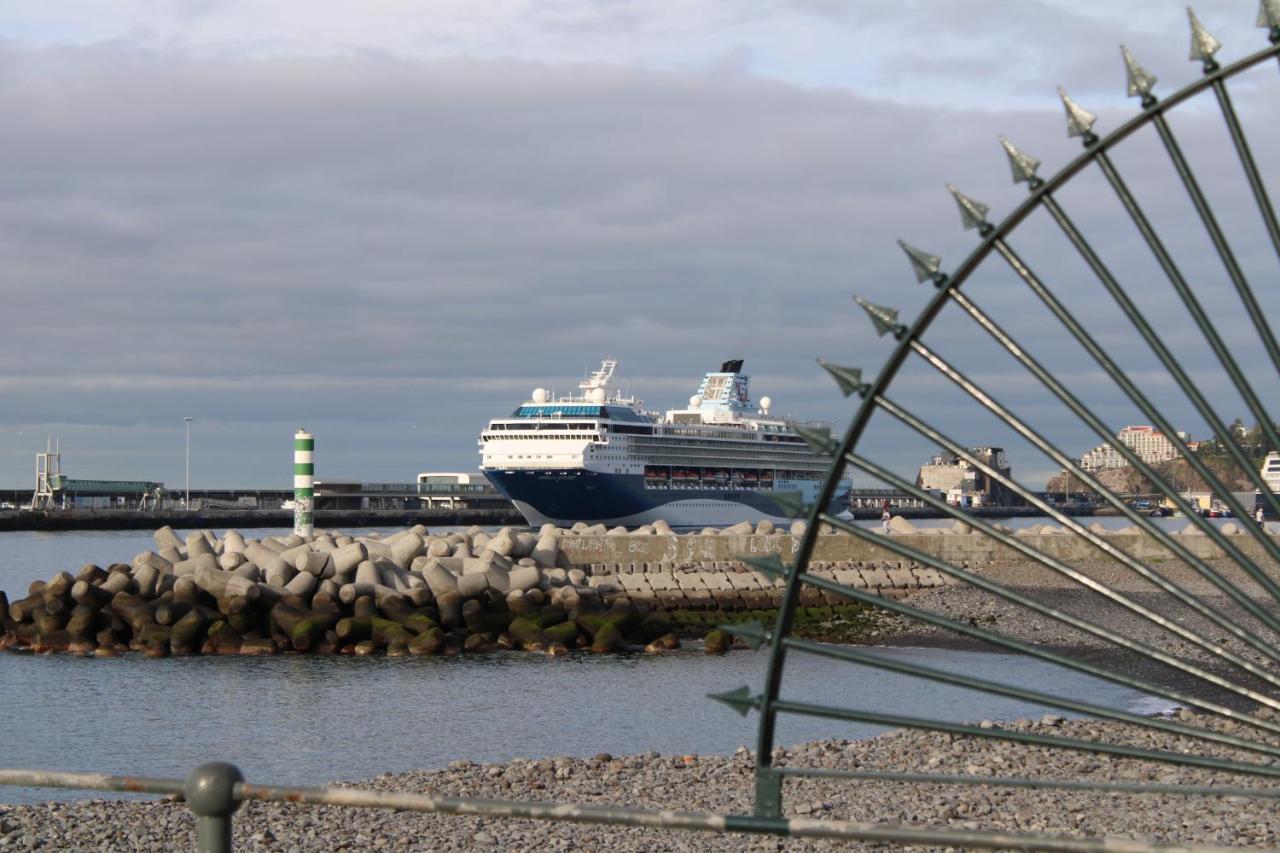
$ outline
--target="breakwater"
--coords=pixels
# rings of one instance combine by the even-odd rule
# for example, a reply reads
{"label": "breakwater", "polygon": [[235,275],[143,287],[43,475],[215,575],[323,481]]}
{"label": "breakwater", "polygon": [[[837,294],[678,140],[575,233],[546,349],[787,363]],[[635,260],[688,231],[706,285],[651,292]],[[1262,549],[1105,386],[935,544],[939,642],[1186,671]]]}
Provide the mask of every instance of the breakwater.
{"label": "breakwater", "polygon": [[[697,569],[719,571],[746,556],[777,554],[785,561],[797,551],[805,523],[799,521],[782,531],[765,522],[754,526],[745,523],[718,530],[706,529],[698,533],[677,535],[645,526],[634,530],[578,525],[559,541],[569,563],[591,569],[594,574],[671,572]],[[1027,557],[987,536],[974,533],[969,525],[960,521],[949,527],[917,527],[901,516],[892,519],[891,537],[931,556],[964,567],[1026,562]],[[814,568],[919,568],[878,544],[831,528],[818,535],[811,561]],[[1092,544],[1054,524],[1035,524],[1017,530],[1000,524],[1002,530],[1051,557],[1068,562],[1097,559],[1101,554]],[[1087,528],[1138,559],[1156,561],[1175,557],[1162,544],[1134,526],[1112,529],[1095,522]],[[1209,538],[1190,526],[1169,531],[1179,544],[1201,559],[1218,559],[1224,554]],[[1247,555],[1260,560],[1267,558],[1260,545],[1244,532],[1247,522],[1226,521],[1219,530]],[[921,579],[934,577],[926,572]]]}
{"label": "breakwater", "polygon": [[[0,511],[0,531],[143,530],[153,530],[165,526],[185,528],[293,527],[293,510],[254,509],[236,510],[151,511],[108,509],[68,509],[41,511]],[[524,519],[513,509],[459,508],[426,508],[411,510],[319,510],[314,512],[315,524],[332,528],[341,528],[427,525],[438,526],[487,525],[524,525]]]}
{"label": "breakwater", "polygon": [[[767,522],[679,535],[661,522],[632,530],[580,524],[571,529],[485,531],[478,527],[436,536],[420,525],[391,534],[244,537],[232,529],[220,537],[207,529],[180,537],[168,526],[155,532],[155,548],[136,555],[129,564],[92,565],[32,582],[22,597],[0,595],[0,647],[107,655],[130,649],[151,654],[273,654],[285,651],[323,653],[425,655],[510,647],[559,655],[577,647],[603,652],[642,646],[653,652],[677,646],[681,636],[706,634],[708,651],[725,651],[730,640],[713,626],[725,618],[768,618],[783,596],[782,580],[753,570],[742,558],[774,554],[788,560],[799,546],[803,521],[782,532]],[[862,538],[829,530],[818,535],[809,571],[851,587],[894,598],[951,583],[943,572],[898,558],[892,551]],[[1025,560],[1019,553],[972,533],[966,524],[923,530],[895,517],[892,537],[928,554],[974,570]],[[1014,534],[1042,552],[1069,563],[1098,557],[1090,544],[1051,525],[1037,525]],[[1158,542],[1135,530],[1101,531],[1109,541],[1143,560],[1171,557]],[[846,602],[831,592],[805,587],[799,604],[823,619]],[[1181,543],[1197,555],[1211,560],[1219,555],[1211,540],[1197,533],[1177,532]],[[1248,554],[1258,548],[1236,523],[1221,526]]]}
{"label": "breakwater", "polygon": [[[220,537],[208,530],[189,533],[184,539],[167,526],[154,533],[155,549],[137,554],[129,564],[85,565],[74,575],[67,571],[31,583],[25,596],[11,601],[0,593],[1,646],[38,652],[67,652],[110,656],[129,649],[157,657],[172,654],[275,654],[282,651],[349,654],[426,655],[510,647],[561,655],[576,646],[606,653],[640,645],[656,652],[680,646],[671,615],[630,598],[618,584],[589,582],[585,570],[567,564],[559,547],[562,531],[519,532],[506,528],[492,535],[479,528],[434,537],[420,525],[388,536],[294,535],[246,539],[233,529]],[[707,652],[726,652],[730,638],[714,628],[705,637]]]}

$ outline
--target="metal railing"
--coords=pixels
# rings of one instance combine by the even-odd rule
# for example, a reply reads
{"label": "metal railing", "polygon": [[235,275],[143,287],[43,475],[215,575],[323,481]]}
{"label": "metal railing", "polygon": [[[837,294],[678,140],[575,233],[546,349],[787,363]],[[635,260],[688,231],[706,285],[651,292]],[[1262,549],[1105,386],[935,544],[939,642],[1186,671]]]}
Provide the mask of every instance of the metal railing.
{"label": "metal railing", "polygon": [[[211,762],[195,768],[184,780],[36,770],[0,770],[0,785],[64,788],[149,794],[182,798],[196,819],[197,848],[202,853],[226,853],[232,849],[233,815],[247,801],[284,803],[300,806],[340,806],[455,815],[613,825],[722,834],[767,834],[800,838],[825,838],[899,844],[919,844],[994,849],[1065,851],[1072,853],[1145,851],[1155,849],[1209,851],[1221,848],[1155,845],[1121,838],[1085,839],[1061,836],[922,827],[905,827],[838,820],[737,815],[548,802],[446,797],[418,794],[377,792],[346,788],[318,788],[256,785],[245,781],[239,769],[227,762]],[[1257,794],[1242,788],[1244,797]]]}
{"label": "metal railing", "polygon": [[[1267,319],[1231,244],[1165,116],[1200,93],[1213,92],[1235,155],[1270,244],[1280,256],[1280,225],[1226,84],[1231,78],[1280,57],[1280,0],[1263,0],[1257,17],[1271,46],[1230,65],[1214,59],[1221,46],[1190,10],[1191,59],[1201,64],[1204,75],[1162,101],[1152,92],[1156,79],[1121,47],[1130,96],[1141,98],[1142,112],[1103,137],[1094,133],[1095,118],[1060,89],[1069,136],[1081,138],[1085,151],[1049,179],[1038,177],[1039,161],[1000,137],[1015,182],[1027,184],[1031,195],[997,225],[987,219],[989,208],[948,185],[966,230],[976,230],[982,242],[951,275],[943,271],[941,258],[899,240],[917,280],[937,289],[913,324],[900,323],[897,310],[855,297],[878,333],[896,345],[876,379],[866,379],[860,369],[819,361],[845,396],[862,400],[843,438],[799,429],[812,448],[832,461],[824,486],[812,505],[795,504],[792,515],[807,519],[806,535],[787,563],[776,555],[745,560],[766,577],[786,582],[782,605],[773,624],[730,625],[725,629],[771,655],[762,691],[744,687],[713,697],[744,714],[757,710],[756,815],[781,815],[783,779],[804,777],[1155,792],[1161,785],[1073,780],[1058,781],[775,766],[776,724],[782,715],[816,716],[1201,768],[1274,781],[1280,721],[1249,709],[1279,710],[1280,546],[1262,525],[1250,524],[1232,537],[1193,510],[1177,485],[1118,439],[1117,432],[1030,351],[1047,329],[1043,320],[1029,322],[1021,337],[996,322],[963,287],[992,257],[1002,260],[1062,331],[1088,354],[1119,395],[1169,438],[1183,461],[1239,519],[1251,516],[1216,470],[1189,448],[1165,412],[1094,335],[1066,303],[1011,243],[1017,228],[1034,212],[1043,210],[1064,239],[1067,260],[1084,263],[1143,342],[1274,518],[1280,505],[1203,387],[1174,356],[1170,339],[1185,344],[1186,336],[1146,316],[1055,195],[1088,167],[1096,167],[1172,289],[1221,372],[1208,382],[1235,391],[1265,439],[1266,449],[1280,450],[1280,435],[1257,387],[1280,371],[1280,351]],[[827,600],[859,602],[991,647],[1026,655],[1153,695],[1240,726],[1228,744],[1210,723],[1189,725],[1134,715],[1021,686],[906,664],[853,649],[813,644],[793,635],[803,595]],[[1253,759],[1238,761],[1184,749],[1142,750],[1101,737],[1088,740],[808,703],[785,696],[783,675],[793,653],[878,668],[1131,725],[1249,754]],[[833,526],[876,546],[887,556],[934,569],[994,601],[1068,628],[1195,687],[1175,689],[1116,664],[1093,664],[1016,637],[855,588],[809,570],[821,530]],[[970,322],[1061,406],[1061,418],[1082,425],[1111,447],[1217,549],[1225,569],[1136,510],[1018,413],[924,339],[946,307]],[[1126,551],[1046,501],[1041,494],[992,466],[888,392],[896,376],[913,357],[1053,464],[1165,551],[1160,561]],[[824,511],[849,467],[954,519],[988,545],[1050,573],[1098,601],[1164,637],[1154,642],[1061,608],[1037,591],[1013,587],[895,535],[858,526]],[[1142,585],[1143,595],[1131,594],[1081,560],[1067,561],[1043,544],[967,514],[856,450],[877,413],[902,434],[942,449],[1059,523],[1061,531]],[[1267,359],[1263,377],[1245,372],[1236,353],[1244,331],[1226,334],[1217,326],[1109,154],[1146,127],[1153,130],[1240,304]],[[1184,786],[1179,791],[1195,796],[1218,795],[1224,788]],[[1172,564],[1188,566],[1195,584],[1169,571]],[[1264,787],[1253,795],[1276,798],[1280,788]]]}

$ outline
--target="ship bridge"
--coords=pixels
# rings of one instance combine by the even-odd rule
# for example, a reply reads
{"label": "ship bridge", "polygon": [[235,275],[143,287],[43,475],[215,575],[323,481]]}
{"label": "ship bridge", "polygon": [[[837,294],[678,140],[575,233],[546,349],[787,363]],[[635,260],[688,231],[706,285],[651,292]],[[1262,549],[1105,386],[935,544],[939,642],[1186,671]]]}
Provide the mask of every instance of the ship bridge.
{"label": "ship bridge", "polygon": [[564,403],[546,403],[544,404],[525,404],[515,410],[510,417],[525,419],[560,418],[597,418],[637,422],[644,422],[648,419],[628,406]]}

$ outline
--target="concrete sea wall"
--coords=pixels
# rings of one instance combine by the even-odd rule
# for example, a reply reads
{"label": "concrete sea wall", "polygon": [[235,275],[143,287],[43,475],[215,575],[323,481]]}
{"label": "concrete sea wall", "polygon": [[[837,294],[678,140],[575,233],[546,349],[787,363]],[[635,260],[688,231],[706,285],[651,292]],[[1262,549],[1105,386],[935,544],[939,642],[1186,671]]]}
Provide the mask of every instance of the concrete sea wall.
{"label": "concrete sea wall", "polygon": [[[624,533],[619,529],[606,533],[578,531],[559,536],[559,546],[567,564],[584,570],[593,586],[621,589],[629,598],[649,601],[668,609],[679,607],[732,609],[777,606],[783,582],[750,569],[741,558],[777,554],[786,562],[799,548],[800,536],[787,533],[739,533],[663,534],[644,531]],[[951,579],[934,569],[902,558],[895,552],[846,533],[824,533],[818,537],[809,571],[856,588],[896,597],[910,591],[949,584]],[[1012,548],[966,528],[919,530],[895,518],[893,539],[940,560],[966,568],[1025,562],[1029,559]],[[1014,533],[1018,541],[1068,564],[1098,559],[1103,555],[1086,540],[1047,523]],[[1153,537],[1133,528],[1111,532],[1094,528],[1107,542],[1145,562],[1176,558]],[[1223,558],[1223,552],[1202,533],[1177,531],[1174,539],[1196,557],[1208,560]],[[1233,544],[1252,559],[1266,560],[1261,547],[1235,523],[1222,528]],[[805,604],[835,603],[835,597],[810,589]]]}

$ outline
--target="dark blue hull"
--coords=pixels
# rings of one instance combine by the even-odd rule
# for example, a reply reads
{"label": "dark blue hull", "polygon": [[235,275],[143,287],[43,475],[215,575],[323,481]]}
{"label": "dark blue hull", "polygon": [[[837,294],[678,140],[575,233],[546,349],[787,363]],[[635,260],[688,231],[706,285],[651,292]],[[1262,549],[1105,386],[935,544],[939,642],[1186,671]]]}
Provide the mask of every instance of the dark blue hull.
{"label": "dark blue hull", "polygon": [[[609,474],[578,469],[565,470],[521,471],[486,470],[485,474],[498,490],[511,500],[531,525],[550,523],[568,525],[579,521],[613,524],[642,524],[662,519],[674,526],[706,526],[768,519],[777,522],[790,520],[768,493],[753,489],[663,487],[648,488],[642,475]],[[780,483],[779,491],[790,490],[789,486]],[[816,488],[817,482],[805,486]]]}

